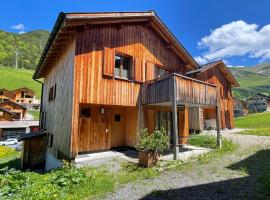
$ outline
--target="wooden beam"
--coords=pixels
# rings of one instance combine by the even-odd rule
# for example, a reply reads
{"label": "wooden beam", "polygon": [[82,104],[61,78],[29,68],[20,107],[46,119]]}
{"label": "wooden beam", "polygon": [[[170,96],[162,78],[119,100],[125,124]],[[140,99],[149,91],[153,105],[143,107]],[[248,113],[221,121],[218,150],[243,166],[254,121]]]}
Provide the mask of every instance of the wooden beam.
{"label": "wooden beam", "polygon": [[173,146],[174,160],[178,160],[179,158],[179,143],[178,126],[177,111],[177,107],[176,96],[177,88],[176,80],[175,76],[172,76],[171,79],[173,91],[172,98],[172,105],[173,123]]}

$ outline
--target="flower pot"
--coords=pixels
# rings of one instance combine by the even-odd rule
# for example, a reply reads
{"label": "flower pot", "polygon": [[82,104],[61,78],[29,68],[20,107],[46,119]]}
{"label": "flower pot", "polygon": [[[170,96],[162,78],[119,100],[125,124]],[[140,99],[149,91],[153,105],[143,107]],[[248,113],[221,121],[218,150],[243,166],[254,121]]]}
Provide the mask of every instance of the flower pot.
{"label": "flower pot", "polygon": [[153,151],[139,151],[139,164],[140,166],[149,168],[155,166],[156,166],[158,159],[159,156],[157,152]]}

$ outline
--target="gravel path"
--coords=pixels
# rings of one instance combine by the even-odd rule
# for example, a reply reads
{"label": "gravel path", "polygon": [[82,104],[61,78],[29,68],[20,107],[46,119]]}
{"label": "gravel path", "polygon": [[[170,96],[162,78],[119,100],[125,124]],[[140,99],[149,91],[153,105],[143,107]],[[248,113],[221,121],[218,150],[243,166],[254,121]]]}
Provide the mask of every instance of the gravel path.
{"label": "gravel path", "polygon": [[239,144],[239,148],[233,153],[226,155],[219,159],[216,159],[206,164],[193,166],[192,169],[172,172],[165,172],[160,176],[158,178],[140,181],[126,185],[107,197],[107,199],[127,200],[144,199],[201,199],[205,200],[220,199],[252,199],[256,191],[259,187],[257,180],[264,166],[267,165],[269,171],[270,165],[270,160],[264,158],[269,158],[270,152],[270,137],[254,136],[235,134],[235,131],[227,131],[222,132],[222,136],[230,139]]}

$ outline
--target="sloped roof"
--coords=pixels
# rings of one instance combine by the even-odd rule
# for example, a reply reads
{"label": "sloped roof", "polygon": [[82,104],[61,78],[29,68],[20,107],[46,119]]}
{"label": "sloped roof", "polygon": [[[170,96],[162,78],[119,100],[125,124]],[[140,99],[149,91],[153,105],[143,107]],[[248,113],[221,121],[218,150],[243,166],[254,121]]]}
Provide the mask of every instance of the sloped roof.
{"label": "sloped roof", "polygon": [[196,69],[199,65],[181,44],[160,19],[154,11],[150,11],[146,12],[107,12],[85,13],[65,13],[61,12],[58,17],[53,29],[42,54],[33,76],[34,79],[42,78],[44,76],[43,72],[44,68],[49,67],[52,65],[51,61],[55,59],[51,58],[50,60],[50,55],[56,54],[61,42],[64,43],[68,41],[68,36],[74,32],[74,27],[79,26],[95,24],[113,24],[117,23],[140,22],[145,22],[149,23],[149,26],[168,43],[170,47],[176,54],[187,62],[191,69]]}
{"label": "sloped roof", "polygon": [[15,106],[19,107],[25,110],[28,109],[22,105],[19,104],[13,101],[9,100],[1,103],[0,102],[0,106],[7,105],[7,104],[11,104]]}
{"label": "sloped roof", "polygon": [[200,65],[200,68],[192,71],[187,72],[186,75],[190,75],[202,73],[212,68],[213,67],[219,67],[219,68],[224,75],[231,83],[233,87],[240,87],[240,85],[235,78],[231,72],[221,59],[216,61],[212,62],[202,65]]}
{"label": "sloped roof", "polygon": [[0,107],[0,110],[4,112],[8,113],[12,115],[16,115],[17,114],[13,113],[6,109],[2,107]]}
{"label": "sloped roof", "polygon": [[46,133],[41,131],[36,131],[38,132],[32,132],[25,134],[25,133],[20,135],[18,139],[18,141],[22,141],[30,139],[39,137],[43,137],[46,136]]}
{"label": "sloped roof", "polygon": [[32,93],[33,94],[34,94],[36,93],[32,90],[26,87],[24,87],[16,89],[9,91],[13,93],[19,91],[28,91]]}

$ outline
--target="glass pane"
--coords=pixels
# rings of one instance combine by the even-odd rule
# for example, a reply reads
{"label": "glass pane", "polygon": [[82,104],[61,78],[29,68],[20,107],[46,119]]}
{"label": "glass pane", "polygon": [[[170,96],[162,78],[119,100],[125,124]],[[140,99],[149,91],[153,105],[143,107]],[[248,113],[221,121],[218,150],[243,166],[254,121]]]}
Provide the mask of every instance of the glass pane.
{"label": "glass pane", "polygon": [[121,63],[121,57],[117,56],[115,56],[115,66],[114,75],[118,77],[120,77],[120,73]]}
{"label": "glass pane", "polygon": [[122,77],[128,79],[129,79],[130,71],[130,58],[124,57],[123,58],[123,64]]}
{"label": "glass pane", "polygon": [[161,69],[160,67],[159,74],[161,76],[162,76],[166,74],[166,73],[165,69]]}

